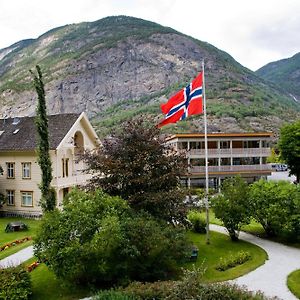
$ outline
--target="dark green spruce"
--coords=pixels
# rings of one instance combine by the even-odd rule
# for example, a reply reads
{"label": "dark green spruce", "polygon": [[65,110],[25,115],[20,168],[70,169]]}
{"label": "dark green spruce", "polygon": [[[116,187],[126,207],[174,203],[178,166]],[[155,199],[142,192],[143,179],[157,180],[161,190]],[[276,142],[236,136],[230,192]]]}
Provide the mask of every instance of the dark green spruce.
{"label": "dark green spruce", "polygon": [[36,69],[36,73],[30,70],[30,71],[33,76],[34,86],[38,96],[38,102],[36,112],[36,117],[35,122],[38,135],[38,144],[37,148],[38,158],[38,163],[41,169],[42,174],[42,178],[41,182],[39,186],[41,191],[41,205],[43,212],[51,211],[54,210],[56,201],[55,200],[55,191],[51,188],[52,174],[52,165],[49,152],[50,147],[49,143],[48,120],[46,110],[45,92],[42,74],[40,67],[37,64]]}

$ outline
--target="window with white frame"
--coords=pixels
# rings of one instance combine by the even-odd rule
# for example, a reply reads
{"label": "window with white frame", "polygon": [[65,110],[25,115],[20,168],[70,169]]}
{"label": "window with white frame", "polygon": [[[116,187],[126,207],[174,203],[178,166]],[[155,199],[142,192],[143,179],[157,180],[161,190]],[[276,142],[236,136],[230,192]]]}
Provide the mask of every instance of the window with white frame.
{"label": "window with white frame", "polygon": [[29,162],[26,162],[22,163],[22,178],[25,179],[30,179],[31,177],[31,163]]}
{"label": "window with white frame", "polygon": [[7,164],[6,162],[7,170],[7,178],[15,178],[15,163],[9,162]]}
{"label": "window with white frame", "polygon": [[33,204],[33,192],[29,191],[22,191],[21,194],[21,202],[22,206],[31,206],[32,208]]}
{"label": "window with white frame", "polygon": [[13,190],[7,190],[7,205],[11,206],[14,205],[15,205],[15,191]]}

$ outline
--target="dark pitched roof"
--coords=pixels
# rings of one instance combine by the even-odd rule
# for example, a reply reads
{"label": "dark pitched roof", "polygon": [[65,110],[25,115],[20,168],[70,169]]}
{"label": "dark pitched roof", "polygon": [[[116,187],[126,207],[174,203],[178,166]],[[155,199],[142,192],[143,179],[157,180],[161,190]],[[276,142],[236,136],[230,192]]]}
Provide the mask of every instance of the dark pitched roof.
{"label": "dark pitched roof", "polygon": [[[0,119],[0,151],[19,150],[32,150],[36,149],[37,145],[37,132],[35,126],[34,117],[21,117],[17,118]],[[59,144],[73,125],[80,115],[78,114],[60,114],[56,115],[52,115],[48,116],[49,135],[50,149],[56,149]],[[20,122],[13,122],[17,120]]]}

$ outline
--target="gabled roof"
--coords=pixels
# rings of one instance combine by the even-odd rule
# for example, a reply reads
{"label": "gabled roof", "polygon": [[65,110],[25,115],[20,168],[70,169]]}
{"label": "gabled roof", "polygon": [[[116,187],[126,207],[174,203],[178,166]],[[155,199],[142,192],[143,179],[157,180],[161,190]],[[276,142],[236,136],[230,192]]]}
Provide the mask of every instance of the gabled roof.
{"label": "gabled roof", "polygon": [[[16,118],[0,119],[0,151],[12,151],[35,150],[37,146],[37,133],[35,125],[35,117],[20,117]],[[60,143],[76,121],[79,118],[80,114],[60,114],[56,115],[52,115],[48,116],[49,135],[50,149],[55,150]]]}

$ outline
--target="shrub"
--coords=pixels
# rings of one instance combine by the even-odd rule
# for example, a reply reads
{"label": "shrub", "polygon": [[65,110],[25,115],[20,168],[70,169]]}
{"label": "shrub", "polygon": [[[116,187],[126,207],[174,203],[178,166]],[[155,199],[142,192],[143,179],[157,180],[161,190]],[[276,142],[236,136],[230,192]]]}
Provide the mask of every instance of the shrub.
{"label": "shrub", "polygon": [[91,299],[96,300],[136,300],[137,298],[131,295],[128,295],[120,291],[112,290],[104,290],[99,292]]}
{"label": "shrub", "polygon": [[221,271],[225,271],[238,265],[241,265],[252,258],[249,252],[245,251],[240,251],[235,255],[231,254],[228,258],[220,258],[220,261],[216,267],[217,270]]}
{"label": "shrub", "polygon": [[204,272],[201,268],[197,268],[194,266],[192,270],[184,270],[182,279],[178,281],[161,281],[150,283],[133,282],[127,287],[121,291],[125,294],[134,296],[139,300],[266,300],[269,299],[261,293],[252,293],[243,288],[236,285],[214,283],[212,284],[206,284],[200,281]]}
{"label": "shrub", "polygon": [[0,299],[7,300],[13,300],[28,299],[32,293],[31,288],[31,283],[29,273],[21,266],[16,267],[12,267],[4,269],[0,269]]}
{"label": "shrub", "polygon": [[125,201],[117,197],[112,197],[99,190],[89,193],[73,190],[64,201],[64,207],[62,211],[55,211],[44,215],[40,228],[35,241],[35,253],[40,262],[47,258],[47,263],[57,277],[68,281],[83,284],[95,284],[99,283],[112,284],[117,282],[125,284],[132,280],[151,281],[167,278],[177,273],[179,269],[179,264],[185,260],[191,250],[184,230],[173,226],[162,221],[160,222],[147,213],[136,212],[129,208]]}
{"label": "shrub", "polygon": [[172,281],[158,281],[151,283],[133,282],[124,289],[122,290],[125,294],[134,296],[138,299],[149,300],[155,299],[157,300],[162,299],[166,299],[166,298],[171,292],[174,286],[174,282]]}
{"label": "shrub", "polygon": [[[213,284],[203,284],[199,287],[197,296],[193,298],[183,298],[180,300],[192,300],[190,299],[199,300],[265,300],[270,299],[265,296],[260,292],[254,293],[247,290],[243,287],[241,287],[235,284],[219,283],[215,283]],[[178,300],[174,298],[173,300]]]}
{"label": "shrub", "polygon": [[188,220],[192,223],[192,228],[194,232],[201,233],[205,233],[206,231],[206,222],[205,218],[201,215],[201,213],[195,210],[190,210],[187,216]]}

